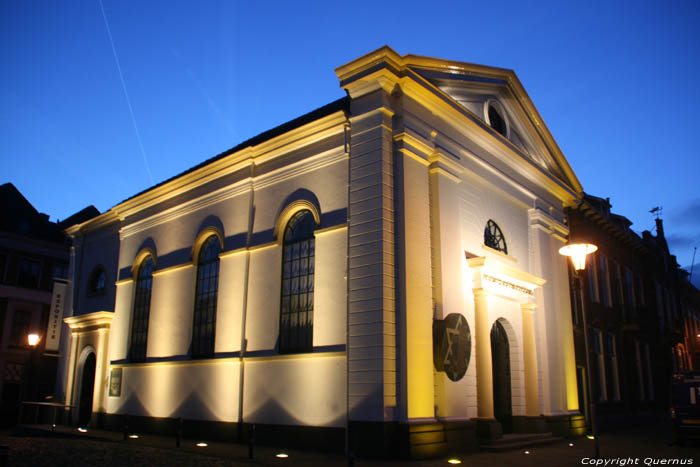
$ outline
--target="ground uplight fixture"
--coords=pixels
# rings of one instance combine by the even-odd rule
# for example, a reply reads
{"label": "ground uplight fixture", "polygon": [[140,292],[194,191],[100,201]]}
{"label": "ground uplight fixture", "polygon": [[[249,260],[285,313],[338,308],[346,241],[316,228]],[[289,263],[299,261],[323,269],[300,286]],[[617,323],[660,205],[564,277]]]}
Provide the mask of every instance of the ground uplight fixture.
{"label": "ground uplight fixture", "polygon": [[529,455],[530,453],[530,451],[529,450],[525,450],[524,453],[524,454]]}
{"label": "ground uplight fixture", "polygon": [[80,427],[76,430],[82,433],[86,433],[88,430],[86,428]]}
{"label": "ground uplight fixture", "polygon": [[460,459],[452,458],[447,461],[450,464],[460,464],[463,462]]}
{"label": "ground uplight fixture", "polygon": [[288,454],[284,453],[279,453],[274,456],[277,458],[288,458],[289,456]]}
{"label": "ground uplight fixture", "polygon": [[195,445],[198,447],[206,447],[209,445],[205,442],[200,442]]}
{"label": "ground uplight fixture", "polygon": [[586,439],[590,439],[592,440],[596,438],[594,436],[589,434],[590,435],[585,436],[588,438]]}
{"label": "ground uplight fixture", "polygon": [[572,447],[575,445],[573,443],[569,443],[569,446]]}
{"label": "ground uplight fixture", "polygon": [[139,437],[139,435],[137,434],[130,434],[129,437],[131,439],[138,439]]}
{"label": "ground uplight fixture", "polygon": [[29,346],[34,347],[38,344],[39,340],[39,335],[35,333],[31,333],[29,334],[28,335],[28,342]]}

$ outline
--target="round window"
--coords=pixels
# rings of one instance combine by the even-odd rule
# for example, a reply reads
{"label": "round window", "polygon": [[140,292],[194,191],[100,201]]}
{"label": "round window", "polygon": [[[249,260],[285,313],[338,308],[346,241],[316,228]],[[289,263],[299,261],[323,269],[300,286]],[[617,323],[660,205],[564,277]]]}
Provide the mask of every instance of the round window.
{"label": "round window", "polygon": [[492,128],[505,137],[507,137],[507,127],[506,122],[500,111],[493,104],[489,104],[487,112],[489,123]]}

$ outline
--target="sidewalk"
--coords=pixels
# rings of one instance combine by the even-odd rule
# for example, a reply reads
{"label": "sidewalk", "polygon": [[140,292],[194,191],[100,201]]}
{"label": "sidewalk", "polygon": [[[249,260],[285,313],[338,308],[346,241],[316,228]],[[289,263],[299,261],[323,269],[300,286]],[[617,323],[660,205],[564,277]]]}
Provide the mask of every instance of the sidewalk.
{"label": "sidewalk", "polygon": [[[170,467],[194,465],[201,466],[347,466],[348,462],[343,456],[318,452],[289,450],[256,445],[253,460],[248,458],[248,445],[207,442],[207,447],[197,447],[196,443],[204,440],[183,439],[180,449],[175,447],[175,439],[171,437],[144,435],[124,441],[121,433],[92,429],[82,434],[72,427],[59,426],[53,430],[45,425],[25,425],[16,428],[13,432],[0,433],[0,444],[9,445],[9,466],[17,467],[30,466],[89,466],[104,465],[137,467],[141,466]],[[618,460],[607,464],[612,466],[635,465],[669,465],[666,459],[674,460],[670,465],[699,465],[700,461],[700,445],[688,446],[673,446],[671,432],[666,426],[652,427],[647,426],[615,433],[606,433],[600,436],[600,450],[602,459]],[[476,452],[461,454],[462,466],[560,466],[595,465],[593,457],[594,442],[585,438],[578,439],[537,447],[526,453],[522,450],[499,453]],[[410,466],[421,467],[449,465],[446,459],[406,461],[355,460],[356,467],[390,466]],[[287,458],[274,457],[280,453],[288,454]]]}

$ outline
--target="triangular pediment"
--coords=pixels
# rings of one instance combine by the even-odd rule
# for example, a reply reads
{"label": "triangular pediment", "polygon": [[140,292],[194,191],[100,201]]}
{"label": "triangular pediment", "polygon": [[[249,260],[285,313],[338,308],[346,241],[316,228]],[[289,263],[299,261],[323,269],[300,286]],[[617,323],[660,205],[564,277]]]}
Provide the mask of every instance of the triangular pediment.
{"label": "triangular pediment", "polygon": [[[551,174],[576,189],[580,185],[529,98],[520,85],[513,71],[463,63],[456,66],[450,61],[445,70],[421,66],[420,61],[421,57],[416,57],[416,63],[411,63],[413,56],[406,56],[408,67],[483,122],[484,125],[493,129],[520,153]],[[503,128],[496,127],[489,117],[493,116],[493,112],[497,112],[502,119]]]}
{"label": "triangular pediment", "polygon": [[[399,55],[387,45],[370,53],[336,69],[341,85],[354,97],[370,91],[379,85],[390,91],[395,82],[409,79],[430,90],[431,95],[438,95],[482,129],[487,139],[493,137],[492,141],[499,141],[521,160],[530,162],[533,169],[553,181],[567,192],[568,203],[572,201],[571,196],[578,197],[583,191],[580,183],[513,70],[413,55]],[[491,122],[490,112],[497,122]],[[499,125],[498,116],[502,119]]]}

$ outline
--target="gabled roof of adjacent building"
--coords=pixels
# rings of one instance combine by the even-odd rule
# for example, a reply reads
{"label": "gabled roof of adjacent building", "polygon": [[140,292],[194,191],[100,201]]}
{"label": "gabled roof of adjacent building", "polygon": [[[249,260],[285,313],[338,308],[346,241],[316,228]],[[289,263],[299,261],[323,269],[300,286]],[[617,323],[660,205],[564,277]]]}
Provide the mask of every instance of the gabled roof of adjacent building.
{"label": "gabled roof of adjacent building", "polygon": [[6,183],[0,186],[0,230],[20,236],[32,238],[51,242],[64,243],[66,239],[61,230],[56,223],[50,222],[48,215],[38,212],[33,206],[12,183]]}

